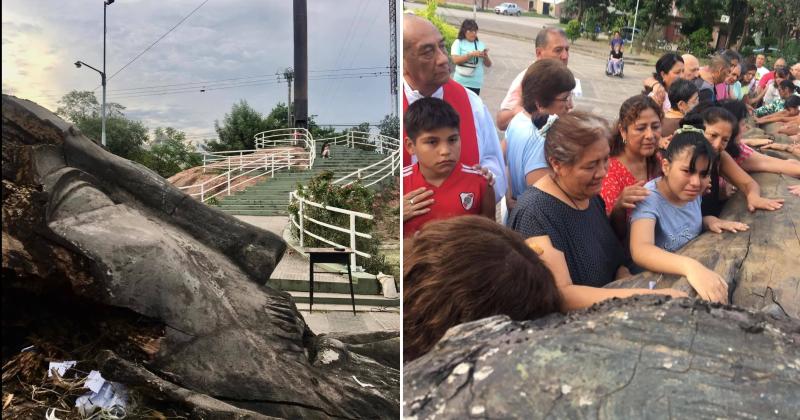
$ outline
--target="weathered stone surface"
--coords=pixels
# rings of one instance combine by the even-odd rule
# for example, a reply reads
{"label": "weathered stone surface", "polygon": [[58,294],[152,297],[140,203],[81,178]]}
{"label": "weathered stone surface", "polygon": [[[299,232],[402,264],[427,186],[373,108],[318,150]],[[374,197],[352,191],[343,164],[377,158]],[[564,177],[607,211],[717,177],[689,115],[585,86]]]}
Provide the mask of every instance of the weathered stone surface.
{"label": "weathered stone surface", "polygon": [[13,287],[44,288],[67,285],[75,294],[103,304],[127,308],[166,324],[166,334],[147,369],[192,393],[209,395],[224,403],[270,416],[313,418],[396,418],[399,413],[399,371],[349,349],[336,339],[317,339],[308,327],[288,294],[263,285],[284,253],[285,243],[278,237],[195,201],[143,166],[112,155],[53,114],[31,102],[4,95],[2,101],[3,125],[3,269],[15,272]]}
{"label": "weathered stone surface", "polygon": [[685,299],[677,300],[649,296],[609,301],[590,309],[565,316],[558,314],[534,321],[516,322],[501,315],[453,327],[430,353],[404,366],[404,415],[406,419],[442,418],[487,418],[554,419],[639,418],[657,419],[680,418],[796,418],[800,407],[800,320],[776,320],[765,314],[755,314],[732,307]]}
{"label": "weathered stone surface", "polygon": [[[800,319],[800,199],[788,192],[787,186],[800,184],[800,180],[775,174],[755,173],[752,177],[760,184],[762,196],[785,199],[783,208],[773,212],[758,211],[754,213],[748,212],[745,200],[741,193],[734,196],[724,207],[721,217],[746,223],[751,227],[748,232],[718,234],[710,232],[703,233],[677,253],[694,258],[721,275],[729,283],[730,303],[752,310],[766,310]],[[628,279],[613,282],[605,287],[647,288],[651,281],[656,281],[656,288],[667,288],[671,287],[693,293],[693,290],[684,277],[645,272]]]}

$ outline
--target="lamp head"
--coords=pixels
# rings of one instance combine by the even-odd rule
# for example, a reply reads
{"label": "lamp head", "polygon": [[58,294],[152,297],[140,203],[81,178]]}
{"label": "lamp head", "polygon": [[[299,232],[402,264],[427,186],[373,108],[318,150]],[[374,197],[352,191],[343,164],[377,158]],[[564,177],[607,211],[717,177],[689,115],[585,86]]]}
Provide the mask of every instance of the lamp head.
{"label": "lamp head", "polygon": [[109,5],[113,4],[115,0],[105,0],[105,5]]}
{"label": "lamp head", "polygon": [[73,64],[77,67],[75,68],[81,68],[82,63],[80,61],[77,61]]}

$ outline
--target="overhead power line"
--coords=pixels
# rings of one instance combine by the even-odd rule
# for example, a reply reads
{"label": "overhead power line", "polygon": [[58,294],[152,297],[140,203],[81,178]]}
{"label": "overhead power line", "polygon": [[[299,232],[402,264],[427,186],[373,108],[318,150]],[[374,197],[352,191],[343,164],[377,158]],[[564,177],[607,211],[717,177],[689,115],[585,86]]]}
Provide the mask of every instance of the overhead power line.
{"label": "overhead power line", "polygon": [[[196,93],[201,91],[200,87],[183,87],[181,88],[169,89],[156,92],[133,92],[125,94],[116,95],[110,94],[111,98],[115,99],[130,98],[153,96],[160,96],[183,93]],[[208,91],[228,89],[242,87],[276,85],[282,82],[277,79],[271,80],[258,80],[242,82],[219,86],[204,87],[202,91]],[[308,79],[313,81],[324,80],[357,79],[364,78],[380,77],[389,76],[389,72],[376,72],[360,74],[353,74],[337,76],[329,75],[318,77],[311,77]]]}
{"label": "overhead power line", "polygon": [[[121,68],[114,73],[109,77],[105,80],[107,81],[111,79],[122,71],[144,54],[148,51],[164,38],[178,27],[186,20],[210,0],[206,0],[198,6],[187,15],[183,18],[165,33],[141,52],[137,55]],[[101,86],[97,86],[94,90],[96,90]]]}

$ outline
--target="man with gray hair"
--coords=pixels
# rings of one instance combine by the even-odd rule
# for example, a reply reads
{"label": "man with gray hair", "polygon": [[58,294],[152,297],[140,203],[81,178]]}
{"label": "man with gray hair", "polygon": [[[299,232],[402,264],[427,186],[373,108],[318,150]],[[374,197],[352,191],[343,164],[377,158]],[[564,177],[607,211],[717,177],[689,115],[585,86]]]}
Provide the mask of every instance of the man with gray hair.
{"label": "man with gray hair", "polygon": [[[564,30],[557,27],[546,27],[537,34],[535,41],[535,60],[550,58],[560,60],[567,66],[569,58],[569,42]],[[497,128],[504,131],[513,117],[520,112],[524,112],[521,97],[521,83],[528,68],[524,68],[516,77],[512,82],[505,97],[502,102],[496,117]],[[582,91],[580,81],[575,78],[576,85],[573,91],[574,98],[582,96]]]}

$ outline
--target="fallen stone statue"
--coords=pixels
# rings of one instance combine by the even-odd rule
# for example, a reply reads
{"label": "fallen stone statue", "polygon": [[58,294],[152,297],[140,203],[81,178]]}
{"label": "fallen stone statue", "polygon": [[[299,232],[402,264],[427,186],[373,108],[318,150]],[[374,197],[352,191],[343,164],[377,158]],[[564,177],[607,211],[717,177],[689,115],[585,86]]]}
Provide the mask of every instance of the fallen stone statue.
{"label": "fallen stone statue", "polygon": [[[485,319],[453,327],[429,353],[405,365],[403,409],[405,419],[448,418],[590,418],[706,418],[797,419],[800,412],[800,233],[800,198],[790,195],[787,186],[800,184],[800,180],[775,174],[753,173],[764,197],[785,199],[784,207],[777,211],[748,213],[744,199],[739,193],[727,203],[720,217],[747,223],[750,231],[738,233],[704,233],[679,251],[716,271],[728,282],[730,307],[687,299],[673,300],[652,296],[608,301],[584,311],[563,315],[557,314],[533,321],[518,322],[502,316]],[[697,296],[684,277],[646,272],[605,286],[624,288],[672,287]],[[787,154],[774,154],[781,158],[795,158]]]}
{"label": "fallen stone statue", "polygon": [[2,103],[3,204],[2,237],[4,291],[16,288],[58,287],[92,303],[123,308],[163,323],[165,332],[149,361],[136,363],[110,351],[99,352],[97,361],[105,378],[118,381],[156,399],[183,406],[196,418],[397,418],[399,414],[399,334],[362,334],[355,336],[316,336],[309,328],[289,295],[264,285],[285,251],[286,244],[278,237],[211,208],[186,195],[147,168],[109,153],[52,113],[31,102],[3,94]]}

